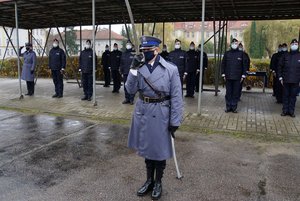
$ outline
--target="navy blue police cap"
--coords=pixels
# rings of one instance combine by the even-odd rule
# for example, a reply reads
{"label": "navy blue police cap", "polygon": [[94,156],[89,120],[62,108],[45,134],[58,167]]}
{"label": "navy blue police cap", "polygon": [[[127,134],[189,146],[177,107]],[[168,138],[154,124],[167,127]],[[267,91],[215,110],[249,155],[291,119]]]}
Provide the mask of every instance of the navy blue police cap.
{"label": "navy blue police cap", "polygon": [[291,42],[291,44],[294,43],[298,43],[298,40],[297,39],[293,39]]}
{"label": "navy blue police cap", "polygon": [[142,36],[140,39],[141,44],[141,48],[139,49],[145,49],[153,47],[158,47],[161,43],[162,41],[159,39],[155,37],[149,36]]}

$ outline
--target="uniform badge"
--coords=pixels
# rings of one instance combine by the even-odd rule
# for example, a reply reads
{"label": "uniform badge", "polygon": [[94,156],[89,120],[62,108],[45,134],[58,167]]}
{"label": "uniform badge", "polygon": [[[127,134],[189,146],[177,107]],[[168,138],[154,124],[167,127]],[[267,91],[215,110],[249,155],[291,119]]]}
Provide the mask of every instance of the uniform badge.
{"label": "uniform badge", "polygon": [[237,58],[237,60],[242,60],[242,58]]}

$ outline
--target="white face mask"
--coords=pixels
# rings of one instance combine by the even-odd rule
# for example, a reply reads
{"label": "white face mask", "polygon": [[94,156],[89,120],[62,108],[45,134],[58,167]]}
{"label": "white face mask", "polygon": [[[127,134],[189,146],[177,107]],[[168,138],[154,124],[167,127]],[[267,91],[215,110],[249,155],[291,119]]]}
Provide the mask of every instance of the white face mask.
{"label": "white face mask", "polygon": [[113,50],[118,50],[118,48],[116,47],[114,47]]}
{"label": "white face mask", "polygon": [[165,48],[163,48],[162,51],[166,52],[168,50]]}
{"label": "white face mask", "polygon": [[278,48],[278,52],[281,52],[282,50],[282,48]]}
{"label": "white face mask", "polygon": [[243,48],[241,47],[240,46],[239,51],[243,51]]}
{"label": "white face mask", "polygon": [[195,47],[194,46],[190,46],[190,50],[195,50]]}
{"label": "white face mask", "polygon": [[58,43],[53,43],[53,47],[56,47],[54,48],[58,47]]}
{"label": "white face mask", "polygon": [[298,44],[292,44],[291,46],[291,50],[294,51],[298,50]]}
{"label": "white face mask", "polygon": [[283,50],[281,51],[286,52],[288,50],[287,47],[285,47],[281,49]]}
{"label": "white face mask", "polygon": [[175,49],[180,49],[181,45],[179,44],[175,44]]}
{"label": "white face mask", "polygon": [[85,47],[86,49],[90,49],[91,47],[91,45],[90,44],[86,44]]}
{"label": "white face mask", "polygon": [[105,48],[106,51],[109,51],[109,48]]}
{"label": "white face mask", "polygon": [[231,46],[232,49],[235,50],[237,49],[238,45],[236,43],[232,43]]}
{"label": "white face mask", "polygon": [[132,45],[128,44],[126,46],[127,51],[128,50],[132,49]]}

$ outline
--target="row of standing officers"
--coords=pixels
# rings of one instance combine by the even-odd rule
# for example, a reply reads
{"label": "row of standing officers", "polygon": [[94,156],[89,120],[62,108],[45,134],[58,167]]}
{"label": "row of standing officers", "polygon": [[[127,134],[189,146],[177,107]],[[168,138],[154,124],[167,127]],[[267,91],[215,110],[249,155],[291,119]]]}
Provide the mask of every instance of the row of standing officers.
{"label": "row of standing officers", "polygon": [[[194,92],[199,92],[200,58],[201,53],[200,50],[201,46],[199,45],[197,50],[194,43],[195,42],[191,42],[189,50],[187,52],[181,49],[181,41],[177,39],[175,41],[174,50],[169,53],[165,44],[160,54],[165,60],[170,62],[176,65],[178,69],[182,86],[184,78],[186,78],[187,85],[187,89],[186,97],[194,97]],[[132,45],[129,40],[126,45],[126,51],[122,53],[118,48],[118,45],[115,43],[112,51],[110,53],[108,45],[106,49],[102,56],[102,64],[104,69],[105,83],[104,87],[109,87],[111,76],[112,78],[114,87],[112,93],[118,93],[121,85],[121,76],[125,84],[126,82],[130,65],[133,59],[133,54],[134,50]],[[125,87],[125,99],[122,103],[126,104],[128,103],[133,104],[134,96],[128,94]],[[204,55],[203,72],[206,68],[207,70],[208,62],[207,54],[204,51]]]}

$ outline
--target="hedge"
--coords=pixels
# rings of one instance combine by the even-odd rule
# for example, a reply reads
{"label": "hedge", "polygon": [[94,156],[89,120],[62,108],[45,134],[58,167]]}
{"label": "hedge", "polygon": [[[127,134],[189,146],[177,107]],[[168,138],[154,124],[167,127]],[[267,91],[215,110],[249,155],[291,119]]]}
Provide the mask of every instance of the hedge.
{"label": "hedge", "polygon": [[[11,59],[8,59],[4,61],[3,65],[0,64],[2,67],[0,70],[0,77],[17,77],[17,61],[16,57]],[[262,60],[254,59],[251,60],[250,71],[254,72],[257,71],[264,71],[268,72],[268,87],[272,87],[272,76],[270,76],[269,66],[270,60]],[[36,74],[40,78],[51,78],[51,72],[48,67],[48,57],[41,58],[39,56],[37,62],[38,66]],[[79,78],[78,67],[78,57],[70,57],[70,59],[67,59],[67,64],[66,71],[69,79],[75,79],[75,73]],[[204,77],[204,84],[214,84],[215,76],[214,59],[209,59],[208,68],[205,72]],[[249,85],[253,87],[262,87],[263,83],[262,79],[258,77],[247,77],[246,82],[245,80],[245,85]],[[96,77],[97,80],[103,80],[104,78],[103,73],[103,69],[101,65],[101,59],[98,57]],[[220,74],[220,85],[223,81]]]}

